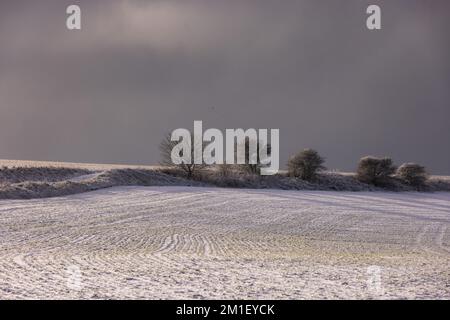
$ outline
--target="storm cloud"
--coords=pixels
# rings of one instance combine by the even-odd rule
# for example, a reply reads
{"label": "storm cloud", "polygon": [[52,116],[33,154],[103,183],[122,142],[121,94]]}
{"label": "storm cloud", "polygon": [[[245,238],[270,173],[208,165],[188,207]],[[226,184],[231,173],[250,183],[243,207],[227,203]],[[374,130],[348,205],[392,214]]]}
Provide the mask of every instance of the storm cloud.
{"label": "storm cloud", "polygon": [[[308,147],[316,149],[327,158],[327,167],[354,171],[358,158],[365,155],[391,156],[397,163],[412,161],[424,164],[434,173],[450,174],[450,58],[449,34],[450,26],[450,2],[443,0],[363,1],[359,0],[257,1],[248,0],[214,1],[209,0],[125,1],[22,1],[0,2],[0,158],[111,163],[152,164],[159,162],[158,144],[163,135],[175,128],[192,128],[194,120],[203,120],[204,127],[229,128],[280,128],[281,163],[295,151]],[[366,9],[369,4],[379,4],[382,10],[382,30],[370,31],[365,27]],[[82,9],[82,31],[66,30],[66,6],[77,3]]]}

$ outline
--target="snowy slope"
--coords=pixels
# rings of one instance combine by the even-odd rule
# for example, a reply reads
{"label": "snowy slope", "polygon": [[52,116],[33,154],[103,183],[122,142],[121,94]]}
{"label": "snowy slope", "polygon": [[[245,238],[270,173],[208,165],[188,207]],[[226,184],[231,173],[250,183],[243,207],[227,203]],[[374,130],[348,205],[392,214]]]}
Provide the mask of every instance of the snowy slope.
{"label": "snowy slope", "polygon": [[279,298],[283,299],[326,298],[450,298],[450,193],[406,193],[289,191],[179,187],[117,187],[82,194],[46,199],[0,201],[0,298],[164,298]]}

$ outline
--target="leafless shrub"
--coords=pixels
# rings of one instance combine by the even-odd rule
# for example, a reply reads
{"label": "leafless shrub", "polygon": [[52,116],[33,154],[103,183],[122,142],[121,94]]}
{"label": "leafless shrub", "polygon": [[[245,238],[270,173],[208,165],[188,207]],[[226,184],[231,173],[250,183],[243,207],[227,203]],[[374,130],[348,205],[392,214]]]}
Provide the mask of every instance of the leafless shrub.
{"label": "leafless shrub", "polygon": [[288,162],[288,174],[293,177],[297,177],[307,181],[311,181],[315,179],[317,175],[318,171],[324,170],[326,168],[322,165],[325,161],[324,158],[320,156],[318,152],[312,149],[304,149],[304,150],[291,157]]}
{"label": "leafless shrub", "polygon": [[359,181],[378,186],[384,186],[389,184],[391,176],[395,173],[396,169],[391,158],[380,158],[369,156],[367,156],[360,159],[358,166],[357,173],[357,178]]}
{"label": "leafless shrub", "polygon": [[418,164],[412,163],[404,163],[398,168],[396,173],[397,177],[401,179],[408,184],[415,187],[423,187],[428,179],[428,175],[426,171],[425,167]]}
{"label": "leafless shrub", "polygon": [[225,178],[230,177],[234,172],[234,165],[226,164],[220,164],[216,166],[217,170],[219,176]]}

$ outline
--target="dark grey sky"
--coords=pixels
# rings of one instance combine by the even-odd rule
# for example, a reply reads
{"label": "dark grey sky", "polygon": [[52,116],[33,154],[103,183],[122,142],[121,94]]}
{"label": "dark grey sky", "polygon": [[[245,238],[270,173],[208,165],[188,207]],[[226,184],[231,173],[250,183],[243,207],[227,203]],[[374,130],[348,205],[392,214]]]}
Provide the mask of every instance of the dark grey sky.
{"label": "dark grey sky", "polygon": [[[267,1],[242,0],[92,1],[0,1],[0,158],[118,163],[152,164],[159,161],[158,145],[162,136],[172,129],[180,127],[192,128],[194,120],[203,120],[205,128],[280,128],[281,164],[286,161],[289,154],[306,147],[315,148],[326,157],[328,167],[353,171],[359,158],[366,155],[392,156],[397,163],[412,161],[424,164],[434,173],[450,174],[450,42],[450,0],[405,0],[375,1],[353,0]],[[68,31],[65,26],[65,9],[70,4],[79,4],[82,10],[82,31]],[[366,30],[366,9],[369,4],[379,4],[382,9],[382,31]]]}

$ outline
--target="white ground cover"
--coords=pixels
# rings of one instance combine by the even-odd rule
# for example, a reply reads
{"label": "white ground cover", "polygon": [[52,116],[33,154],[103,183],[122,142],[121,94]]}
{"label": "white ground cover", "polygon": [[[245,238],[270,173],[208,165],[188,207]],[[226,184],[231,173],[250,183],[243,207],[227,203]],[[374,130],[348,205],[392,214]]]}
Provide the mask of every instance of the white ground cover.
{"label": "white ground cover", "polygon": [[403,298],[424,299],[431,298],[450,299],[450,193],[408,193],[289,191],[179,187],[116,187],[87,193],[55,198],[28,200],[0,200],[0,299],[31,298],[63,298],[202,299],[261,299],[348,298],[352,299]]}

